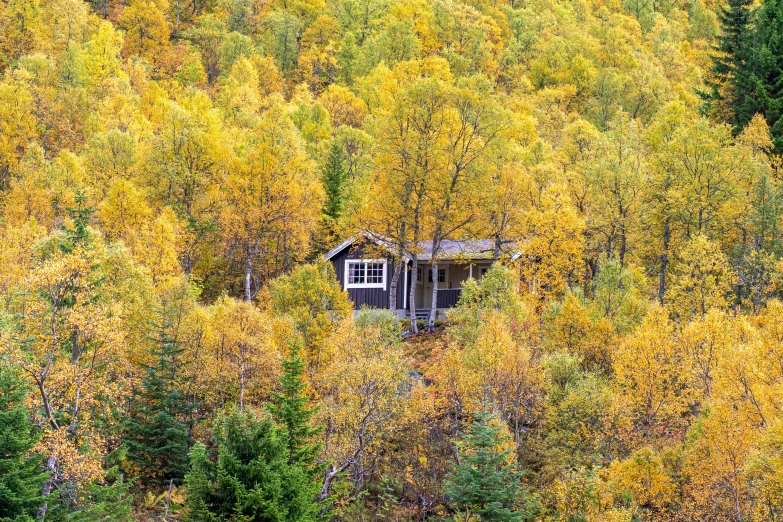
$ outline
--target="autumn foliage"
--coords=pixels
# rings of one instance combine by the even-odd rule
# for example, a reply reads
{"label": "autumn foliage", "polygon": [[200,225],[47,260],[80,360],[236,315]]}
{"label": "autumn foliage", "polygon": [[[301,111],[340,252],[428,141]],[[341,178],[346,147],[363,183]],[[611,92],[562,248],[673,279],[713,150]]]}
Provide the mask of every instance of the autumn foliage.
{"label": "autumn foliage", "polygon": [[[671,0],[433,0],[0,0],[0,520],[310,520],[783,521],[783,202],[780,37],[783,4],[777,1]],[[414,284],[424,241],[435,266],[448,240],[488,239],[492,269],[463,283],[459,302],[442,321],[433,311],[424,329],[383,309],[356,310],[323,252],[356,233],[382,235],[392,257],[412,261]]]}

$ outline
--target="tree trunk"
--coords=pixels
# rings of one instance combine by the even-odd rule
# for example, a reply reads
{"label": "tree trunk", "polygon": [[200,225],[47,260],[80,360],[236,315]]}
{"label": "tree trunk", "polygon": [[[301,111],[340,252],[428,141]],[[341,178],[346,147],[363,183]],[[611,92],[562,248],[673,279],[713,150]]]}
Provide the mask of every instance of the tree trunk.
{"label": "tree trunk", "polygon": [[249,302],[252,300],[251,280],[252,266],[252,256],[249,254],[246,262],[245,275],[245,300]]}
{"label": "tree trunk", "polygon": [[666,288],[665,285],[665,276],[669,261],[668,253],[671,234],[669,219],[667,218],[664,225],[663,244],[662,253],[660,257],[661,262],[659,276],[659,283],[658,298],[659,304],[664,305],[664,297]]}
{"label": "tree trunk", "polygon": [[334,464],[329,464],[329,470],[326,472],[323,485],[320,493],[318,497],[318,501],[321,502],[325,501],[328,497],[328,496],[332,481],[334,478],[336,476],[347,468],[351,464],[352,460],[347,460],[339,467],[335,467]]}
{"label": "tree trunk", "polygon": [[401,274],[405,266],[404,260],[401,258],[398,260],[394,259],[396,264],[390,284],[389,301],[389,310],[394,313],[397,308],[397,304],[398,286]]}
{"label": "tree trunk", "polygon": [[170,479],[170,485],[169,483],[167,498],[166,503],[164,520],[168,520],[169,513],[170,507],[171,496],[173,485],[173,479]]}
{"label": "tree trunk", "polygon": [[44,500],[43,505],[38,509],[37,516],[38,519],[44,519],[48,509],[48,500],[45,500],[53,490],[55,481],[57,478],[56,470],[57,462],[57,456],[49,456],[46,461],[45,469],[49,472],[49,475],[43,484],[42,493]]}
{"label": "tree trunk", "polygon": [[624,262],[626,253],[627,245],[627,237],[625,225],[626,224],[622,223],[620,231],[620,248],[619,255],[620,269],[624,268]]}
{"label": "tree trunk", "polygon": [[432,272],[432,280],[433,284],[432,293],[432,302],[428,325],[428,331],[433,334],[435,330],[435,322],[437,311],[438,285],[438,264],[434,257],[431,264]]}
{"label": "tree trunk", "polygon": [[417,256],[413,256],[412,260],[411,277],[411,286],[409,296],[409,309],[411,325],[411,332],[415,334],[418,333],[418,329],[416,317],[415,294],[417,280],[418,264],[418,260]]}
{"label": "tree trunk", "polygon": [[243,361],[240,370],[240,384],[239,407],[239,411],[242,412],[244,411],[244,406],[245,384],[245,366]]}

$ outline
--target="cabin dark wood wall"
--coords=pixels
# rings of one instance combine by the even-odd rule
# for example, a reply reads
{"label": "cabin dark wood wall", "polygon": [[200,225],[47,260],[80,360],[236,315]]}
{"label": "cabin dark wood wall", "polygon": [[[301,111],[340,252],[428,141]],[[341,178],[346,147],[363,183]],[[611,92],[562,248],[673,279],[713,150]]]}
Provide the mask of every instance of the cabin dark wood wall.
{"label": "cabin dark wood wall", "polygon": [[[395,268],[394,262],[386,256],[382,256],[377,253],[367,253],[363,247],[351,245],[331,259],[339,283],[343,288],[345,281],[345,259],[362,259],[366,258],[377,259],[383,258],[387,259],[386,288],[352,288],[347,290],[355,309],[359,309],[364,305],[374,308],[388,308],[391,282]],[[397,295],[397,309],[403,308],[405,293],[409,291],[410,279],[410,273],[408,279],[408,288],[403,289],[405,278],[401,273]]]}

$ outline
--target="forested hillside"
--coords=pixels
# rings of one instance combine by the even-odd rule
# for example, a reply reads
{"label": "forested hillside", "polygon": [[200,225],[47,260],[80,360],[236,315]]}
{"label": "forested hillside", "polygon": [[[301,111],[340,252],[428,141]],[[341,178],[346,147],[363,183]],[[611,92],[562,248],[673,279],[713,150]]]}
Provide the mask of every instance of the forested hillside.
{"label": "forested hillside", "polygon": [[[776,0],[110,0],[0,0],[0,520],[376,521],[772,521],[783,520],[783,239],[783,2]],[[424,241],[491,239],[496,264],[483,278],[466,282],[459,303],[433,331],[401,337],[413,325],[382,309],[357,314],[323,253],[356,232],[380,234],[402,255],[414,255]]]}

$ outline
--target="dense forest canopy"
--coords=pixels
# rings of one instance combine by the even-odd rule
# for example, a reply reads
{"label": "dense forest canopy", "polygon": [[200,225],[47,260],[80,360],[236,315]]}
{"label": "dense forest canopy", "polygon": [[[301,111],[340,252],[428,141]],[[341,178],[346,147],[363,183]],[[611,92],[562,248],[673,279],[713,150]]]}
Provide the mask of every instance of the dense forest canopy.
{"label": "dense forest canopy", "polygon": [[[307,521],[312,520],[783,521],[783,163],[783,1],[758,0],[0,0],[0,521],[77,520]],[[400,336],[416,326],[384,310],[354,310],[323,253],[356,232],[384,236],[397,258],[415,258],[426,241],[434,259],[445,240],[490,239],[496,263],[483,277],[465,282],[458,305],[425,335]]]}

